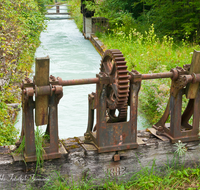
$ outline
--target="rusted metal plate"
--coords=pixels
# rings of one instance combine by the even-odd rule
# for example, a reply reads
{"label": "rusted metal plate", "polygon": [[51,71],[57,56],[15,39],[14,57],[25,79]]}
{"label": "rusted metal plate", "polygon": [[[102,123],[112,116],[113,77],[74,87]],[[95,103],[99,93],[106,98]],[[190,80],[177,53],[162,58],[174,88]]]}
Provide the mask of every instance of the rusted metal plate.
{"label": "rusted metal plate", "polygon": [[169,142],[170,141],[169,138],[168,138],[164,136],[157,135],[156,132],[157,130],[153,128],[147,128],[146,130],[149,132],[163,141]]}
{"label": "rusted metal plate", "polygon": [[[44,160],[53,159],[60,158],[62,154],[63,155],[68,154],[67,150],[64,147],[62,143],[59,143],[59,149],[58,153],[56,153],[44,154],[43,157]],[[15,162],[19,161],[23,161],[25,159],[26,162],[32,162],[37,160],[36,156],[35,155],[33,156],[27,156],[27,154],[24,154],[24,157],[20,154],[13,153],[12,155]]]}
{"label": "rusted metal plate", "polygon": [[[196,74],[200,73],[200,51],[198,51],[194,50],[193,55],[193,56],[190,68],[189,74],[195,73]],[[196,96],[198,90],[199,84],[200,83],[190,83],[187,85],[186,96],[189,99],[194,99]]]}
{"label": "rusted metal plate", "polygon": [[84,143],[85,139],[85,137],[83,136],[79,136],[81,137],[77,137],[79,138],[79,142],[80,142],[82,147],[87,151],[95,151],[98,149],[95,147],[96,146],[91,143],[90,144]]}
{"label": "rusted metal plate", "polygon": [[85,137],[83,136],[78,137],[79,139],[80,144],[81,143],[84,143]]}
{"label": "rusted metal plate", "polygon": [[[57,152],[53,153],[45,154],[43,156],[43,160],[49,160],[59,158],[61,158],[61,154],[59,153],[55,153]],[[24,158],[25,162],[33,162],[37,161],[37,157],[35,156],[27,156],[25,152],[24,154]]]}
{"label": "rusted metal plate", "polygon": [[[38,86],[44,86],[49,85],[49,56],[42,58],[36,58],[35,62],[35,85]],[[35,107],[35,120],[36,126],[48,124],[48,112],[49,96],[47,95],[39,95],[41,96],[36,96]]]}
{"label": "rusted metal plate", "polygon": [[61,143],[59,143],[59,153],[64,154],[68,154],[68,153],[63,144]]}
{"label": "rusted metal plate", "polygon": [[85,144],[85,143],[80,145],[87,151],[97,151],[97,148],[92,144]]}
{"label": "rusted metal plate", "polygon": [[12,155],[15,162],[20,161],[24,160],[23,159],[23,158],[22,154],[14,153]]}

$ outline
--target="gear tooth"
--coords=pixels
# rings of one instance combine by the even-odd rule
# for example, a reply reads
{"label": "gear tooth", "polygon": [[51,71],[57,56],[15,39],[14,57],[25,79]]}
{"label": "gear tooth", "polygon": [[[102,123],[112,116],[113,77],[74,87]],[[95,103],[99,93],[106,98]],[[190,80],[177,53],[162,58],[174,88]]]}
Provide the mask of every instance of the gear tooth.
{"label": "gear tooth", "polygon": [[127,74],[127,70],[123,70],[119,69],[116,71],[120,74]]}
{"label": "gear tooth", "polygon": [[117,66],[117,69],[122,70],[127,70],[127,66],[125,65],[117,64],[116,68]]}
{"label": "gear tooth", "polygon": [[115,53],[113,54],[116,60],[117,57],[119,57],[123,58],[123,54],[119,53]]}
{"label": "gear tooth", "polygon": [[118,82],[120,85],[123,84],[128,84],[129,80],[120,80],[122,81],[118,81]]}
{"label": "gear tooth", "polygon": [[118,65],[121,66],[119,65],[126,66],[126,61],[125,60],[123,61],[116,61],[116,65]]}
{"label": "gear tooth", "polygon": [[119,91],[119,95],[120,94],[128,93],[130,91],[128,90],[123,90],[121,89],[117,91]]}
{"label": "gear tooth", "polygon": [[115,61],[124,61],[125,59],[126,58],[119,56],[121,57],[117,57],[116,56]]}
{"label": "gear tooth", "polygon": [[121,85],[117,87],[120,89],[125,89],[123,88],[127,89],[125,88],[129,89],[129,85]]}

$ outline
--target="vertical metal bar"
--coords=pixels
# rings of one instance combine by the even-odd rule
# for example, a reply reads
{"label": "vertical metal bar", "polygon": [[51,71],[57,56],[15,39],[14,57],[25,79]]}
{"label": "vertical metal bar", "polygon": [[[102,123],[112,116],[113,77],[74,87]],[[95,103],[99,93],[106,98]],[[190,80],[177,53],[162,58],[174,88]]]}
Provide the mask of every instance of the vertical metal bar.
{"label": "vertical metal bar", "polygon": [[[129,139],[129,143],[135,143],[137,144],[137,116],[138,100],[138,94],[140,89],[141,83],[142,82],[134,82],[136,83],[131,82],[130,85],[130,121],[131,125],[130,126]],[[135,146],[137,147],[137,145]]]}
{"label": "vertical metal bar", "polygon": [[24,93],[22,93],[22,128],[21,132],[20,141],[19,139],[20,143],[21,143],[25,134],[24,135],[25,131],[25,124],[26,126],[25,119],[25,112],[23,104],[24,104],[23,97],[24,97]]}
{"label": "vertical metal bar", "polygon": [[199,130],[199,126],[200,110],[200,89],[199,87],[197,94],[197,95],[194,101],[194,105],[193,116],[193,124],[192,135],[197,137],[198,139]]}
{"label": "vertical metal bar", "polygon": [[[169,116],[170,110],[169,111],[170,107],[170,100],[171,98],[169,98],[165,111],[161,118],[154,126],[157,127],[161,126],[164,127],[167,120]],[[171,95],[169,96],[171,97]]]}
{"label": "vertical metal bar", "polygon": [[33,97],[31,96],[32,97],[28,97],[28,101],[26,105],[25,106],[24,112],[25,118],[25,136],[25,160],[26,158],[26,157],[35,156],[35,142],[34,125],[33,112],[34,106]]}
{"label": "vertical metal bar", "polygon": [[181,88],[178,93],[176,97],[172,96],[170,98],[170,118],[171,116],[170,125],[170,130],[171,134],[170,135],[174,138],[182,137],[181,136],[181,118],[182,102],[182,97],[183,91]]}
{"label": "vertical metal bar", "polygon": [[[40,86],[45,86],[49,85],[49,56],[42,58],[36,58],[35,63],[35,85]],[[35,118],[36,126],[48,124],[48,112],[49,96],[47,95],[43,95],[41,96],[37,96],[35,100]]]}
{"label": "vertical metal bar", "polygon": [[94,123],[94,96],[93,99],[90,93],[88,96],[88,106],[89,104],[88,109],[88,124],[86,133],[88,133],[92,132],[92,130]]}
{"label": "vertical metal bar", "polygon": [[[196,73],[200,73],[200,51],[198,51],[194,50],[193,55],[193,56],[190,68],[189,74]],[[199,86],[199,82],[195,83],[190,83],[187,85],[186,92],[186,97],[189,99],[194,99],[196,96]]]}
{"label": "vertical metal bar", "polygon": [[50,143],[50,149],[51,153],[54,152],[58,152],[58,119],[57,104],[55,92],[54,91],[51,97],[50,96],[49,107],[49,127]]}
{"label": "vertical metal bar", "polygon": [[186,128],[184,129],[188,129],[192,128],[192,126],[188,124],[189,119],[190,119],[193,114],[194,110],[194,99],[190,99],[185,110],[184,111],[184,112],[181,117],[181,123],[182,127]]}
{"label": "vertical metal bar", "polygon": [[98,147],[102,147],[106,146],[107,143],[105,142],[109,140],[107,136],[106,127],[106,93],[105,84],[102,84],[102,83],[101,79],[100,81],[97,85],[97,112],[96,110],[97,118],[97,132],[96,136],[97,140],[97,145]]}
{"label": "vertical metal bar", "polygon": [[56,7],[56,13],[60,13],[59,6],[58,4]]}

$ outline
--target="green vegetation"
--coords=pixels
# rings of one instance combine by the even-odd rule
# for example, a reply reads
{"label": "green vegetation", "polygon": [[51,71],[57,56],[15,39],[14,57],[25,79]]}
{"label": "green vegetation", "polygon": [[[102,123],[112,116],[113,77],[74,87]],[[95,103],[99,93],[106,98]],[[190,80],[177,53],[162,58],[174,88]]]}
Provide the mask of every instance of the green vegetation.
{"label": "green vegetation", "polygon": [[37,47],[39,46],[40,42],[39,40],[40,32],[45,29],[44,18],[44,4],[46,4],[50,1],[46,0],[5,0],[0,2],[0,32],[1,30],[0,37],[0,93],[0,146],[5,145],[14,144],[17,133],[16,129],[14,127],[16,112],[15,110],[7,106],[7,104],[12,103],[16,103],[20,102],[20,84],[22,80],[32,72],[31,68],[34,61],[34,55]]}
{"label": "green vegetation", "polygon": [[[72,176],[65,175],[61,175],[58,171],[51,172],[48,177],[44,185],[39,189],[48,190],[90,190],[94,189],[105,190],[109,189],[110,190],[135,190],[139,189],[160,190],[165,190],[184,189],[191,190],[200,188],[200,170],[199,165],[194,165],[193,163],[194,168],[185,168],[185,163],[187,148],[186,150],[185,144],[180,141],[174,145],[176,149],[172,160],[168,160],[167,163],[163,163],[163,167],[156,167],[156,159],[151,162],[148,166],[144,167],[141,166],[141,170],[137,172],[133,172],[125,174],[119,178],[111,176],[109,173],[106,174],[104,179],[94,179],[93,176],[86,175],[81,179],[75,182]],[[33,189],[31,190],[38,189],[38,187],[34,187],[34,181],[29,180],[26,185],[26,190]],[[130,176],[128,181],[122,180],[126,175]],[[43,176],[37,175],[36,178]]]}
{"label": "green vegetation", "polygon": [[35,139],[36,155],[37,158],[36,163],[36,168],[35,172],[37,172],[38,168],[39,166],[39,168],[43,166],[44,158],[43,160],[43,155],[45,152],[44,148],[43,150],[44,141],[43,134],[40,128],[38,127],[40,126],[37,126],[35,132]]}
{"label": "green vegetation", "polygon": [[[77,182],[70,180],[68,176],[62,176],[59,172],[55,172],[50,176],[45,184],[41,189],[46,190],[87,190],[97,189],[102,190],[135,190],[140,189],[147,190],[145,189],[154,190],[162,190],[169,189],[167,190],[181,189],[194,190],[200,187],[200,167],[192,168],[185,168],[182,166],[178,168],[174,165],[174,167],[165,167],[161,170],[157,170],[154,162],[151,168],[147,167],[142,168],[139,172],[134,173],[128,181],[118,179],[114,179],[108,174],[105,179],[94,179],[91,177],[89,178],[87,177]],[[102,185],[96,185],[100,183]],[[33,187],[29,189],[34,189]]]}
{"label": "green vegetation", "polygon": [[[142,1],[138,0],[134,1],[126,0],[125,1],[119,0],[108,0],[106,1],[95,1],[92,3],[91,1],[85,2],[89,10],[95,10],[95,16],[102,16],[109,19],[109,29],[104,33],[98,33],[96,34],[103,43],[107,49],[119,49],[124,55],[127,62],[128,70],[131,71],[132,69],[136,70],[142,74],[147,73],[169,72],[173,68],[191,63],[192,56],[194,49],[199,50],[199,46],[196,42],[198,41],[196,34],[198,33],[199,27],[194,28],[196,32],[186,31],[186,29],[181,29],[176,25],[176,32],[171,28],[165,28],[170,29],[171,33],[164,30],[165,24],[163,28],[157,29],[158,23],[165,23],[160,21],[150,22],[154,15],[152,12],[158,11],[161,17],[161,11],[166,11],[162,13],[168,15],[168,20],[171,15],[171,20],[175,19],[175,15],[166,13],[168,9],[161,9],[164,5],[167,7],[172,4],[172,1],[167,1],[166,5],[163,0],[159,8],[158,1]],[[159,80],[154,80],[142,81],[142,86],[139,95],[139,106],[140,112],[147,120],[147,127],[156,122],[157,122],[162,115],[168,102],[170,85],[171,83],[170,79],[163,79]],[[184,7],[183,2],[177,1],[175,7],[173,8],[174,13],[178,10],[178,5],[182,7],[181,15],[187,12],[190,7]],[[197,3],[190,3],[194,10],[198,11],[198,7],[199,1],[193,1]],[[75,3],[71,1],[68,2],[74,6],[71,7],[76,7]],[[72,13],[76,15],[81,13],[73,12],[74,8],[73,8]],[[196,27],[197,21],[194,22],[193,27]],[[187,22],[189,18],[189,14],[184,17],[188,17]],[[81,0],[76,0],[77,4]],[[149,20],[147,23],[147,16]],[[169,11],[172,11],[172,8]]]}
{"label": "green vegetation", "polygon": [[[192,53],[194,49],[200,49],[195,43],[199,42],[199,2],[195,1],[151,1],[149,0],[145,1],[137,0],[133,1],[127,0],[105,0],[87,4],[88,8],[96,10],[96,16],[104,16],[110,19],[110,29],[105,33],[97,33],[98,36],[108,49],[120,49],[123,53],[126,59],[129,70],[135,69],[141,73],[158,72],[163,72],[168,71],[176,66],[182,66],[191,62]],[[0,52],[0,79],[4,79],[4,84],[0,86],[0,145],[8,145],[14,143],[17,132],[13,127],[15,111],[9,108],[6,104],[20,101],[19,88],[19,84],[24,77],[30,75],[35,51],[40,43],[39,38],[40,32],[45,28],[44,21],[44,4],[48,4],[49,0],[4,0],[0,5],[0,27],[1,31],[0,38],[1,47]],[[111,181],[110,176],[105,179],[100,186],[95,185],[96,180],[86,178],[78,183],[70,181],[68,177],[61,176],[58,172],[44,185],[43,189],[127,189],[131,190],[136,189],[198,189],[200,186],[200,169],[198,166],[194,169],[191,168],[177,167],[176,161],[179,161],[181,156],[184,156],[186,149],[182,143],[178,143],[173,167],[167,166],[161,170],[157,170],[154,162],[151,168],[143,168],[138,172],[133,174],[131,178],[128,182],[120,181]],[[170,80],[163,79],[154,81],[143,81],[140,97],[141,112],[146,115],[150,122],[155,123],[162,113],[165,108],[169,91]],[[48,141],[48,136],[43,137],[38,127],[35,132],[37,162],[36,171],[43,163],[42,156],[44,152],[44,138]],[[75,20],[79,29],[82,31],[82,16],[80,13],[80,0],[70,1],[72,16]],[[19,152],[23,151],[25,144],[24,138],[18,151]]]}
{"label": "green vegetation", "polygon": [[[48,142],[49,144],[49,135],[43,133],[41,129],[37,125],[35,132],[35,140],[36,156],[36,164],[35,173],[39,171],[37,170],[43,167],[43,165],[44,161],[43,156],[45,152],[44,148],[42,147],[45,147]],[[16,149],[14,153],[18,155],[19,154],[23,155],[25,148],[25,136],[24,136],[19,147]],[[24,161],[26,164],[25,160]]]}
{"label": "green vegetation", "polygon": [[83,16],[80,12],[81,2],[80,0],[72,0],[74,1],[69,1],[68,4],[72,6],[69,7],[69,12],[71,12],[71,16],[74,20],[77,26],[81,33],[83,29]]}
{"label": "green vegetation", "polygon": [[21,154],[23,157],[23,153],[25,148],[25,136],[24,136],[19,147],[16,149],[14,153],[18,155]]}
{"label": "green vegetation", "polygon": [[[128,36],[123,32],[122,27],[117,27],[114,29],[110,29],[110,32],[106,34],[96,34],[102,42],[103,42],[107,49],[120,49],[124,55],[127,62],[128,70],[134,69],[141,73],[148,73],[169,72],[173,68],[177,66],[181,67],[186,64],[190,64],[191,62],[192,56],[194,49],[198,50],[200,46],[196,45],[189,44],[189,42],[184,40],[179,43],[175,43],[172,37],[166,36],[158,38],[154,31],[154,26],[152,25],[145,33],[144,35],[136,31],[136,29],[130,31]],[[161,79],[159,80],[152,80],[142,81],[142,85],[139,96],[139,103],[140,113],[143,114],[149,123],[150,124],[157,122],[163,113],[167,104],[169,96],[169,91],[171,82],[170,79]]]}
{"label": "green vegetation", "polygon": [[[139,189],[160,190],[168,190],[181,189],[194,190],[200,188],[200,169],[198,165],[193,164],[194,168],[185,168],[185,163],[187,148],[186,150],[185,144],[180,141],[174,145],[176,149],[172,160],[168,160],[167,163],[163,163],[163,167],[156,167],[156,159],[151,162],[148,166],[144,167],[141,166],[141,170],[137,172],[133,172],[125,174],[119,178],[111,176],[109,173],[105,174],[105,179],[99,179],[95,178],[86,174],[81,180],[75,181],[72,176],[65,175],[61,175],[59,171],[54,171],[49,174],[47,179],[44,185],[39,189],[48,190],[90,190],[94,189],[105,190],[109,189],[110,190],[135,190]],[[28,181],[26,185],[26,190],[32,189],[32,190],[36,189],[33,181]],[[125,181],[124,178],[126,175],[130,176],[128,181]],[[38,175],[34,177],[43,177]]]}
{"label": "green vegetation", "polygon": [[110,26],[111,28],[115,27],[115,23],[121,26],[123,25],[128,34],[130,29],[135,28],[140,32],[144,34],[151,25],[154,24],[156,34],[160,37],[167,35],[172,37],[177,40],[185,39],[188,37],[191,42],[199,42],[200,24],[200,2],[197,0],[175,0],[177,1],[169,0],[113,0],[94,0],[94,3],[91,1],[86,2],[88,8],[96,11],[95,16],[102,16],[108,18],[110,21]]}

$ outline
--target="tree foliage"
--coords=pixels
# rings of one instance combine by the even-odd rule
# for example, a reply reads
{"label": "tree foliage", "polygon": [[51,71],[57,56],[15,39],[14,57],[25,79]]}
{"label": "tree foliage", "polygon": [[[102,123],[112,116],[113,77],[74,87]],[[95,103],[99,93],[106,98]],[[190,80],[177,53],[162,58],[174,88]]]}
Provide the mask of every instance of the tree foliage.
{"label": "tree foliage", "polygon": [[150,26],[154,23],[155,30],[158,36],[162,37],[166,35],[171,36],[178,40],[187,39],[191,41],[199,42],[200,26],[200,0],[95,0],[97,1],[93,4],[86,2],[88,8],[96,11],[96,16],[102,16],[108,18],[110,21],[110,27],[114,28],[117,22],[117,26],[124,25],[127,31],[130,31],[130,28],[136,28],[138,31],[143,32],[147,31]]}
{"label": "tree foliage", "polygon": [[[200,27],[200,1],[198,0],[146,0],[145,3],[146,5],[151,6],[151,8],[148,12],[148,18],[150,23],[154,23],[155,28],[157,33],[164,35],[174,36],[175,38],[180,39],[189,37],[190,41],[199,41]],[[147,19],[147,15],[143,15],[145,19]]]}

